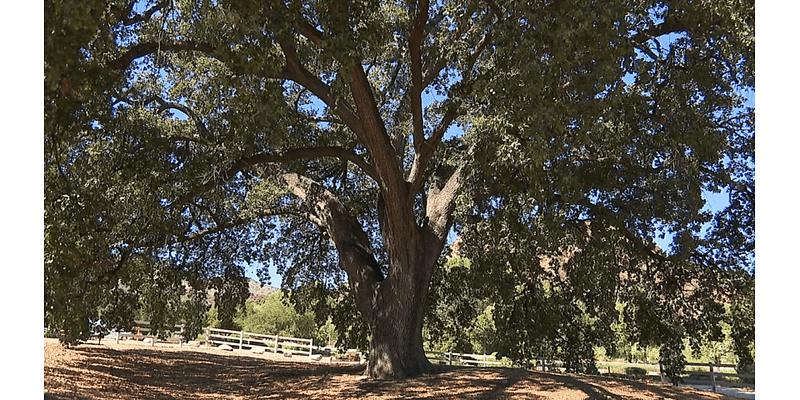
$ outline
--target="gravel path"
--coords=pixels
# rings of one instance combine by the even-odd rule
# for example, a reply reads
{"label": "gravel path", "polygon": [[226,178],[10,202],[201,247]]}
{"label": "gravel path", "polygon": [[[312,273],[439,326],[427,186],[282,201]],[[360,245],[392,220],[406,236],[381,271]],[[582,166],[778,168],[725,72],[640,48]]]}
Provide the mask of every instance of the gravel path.
{"label": "gravel path", "polygon": [[689,388],[580,375],[539,373],[516,369],[460,367],[450,367],[436,373],[399,381],[378,381],[362,376],[363,366],[335,366],[322,362],[314,363],[272,359],[271,355],[213,349],[192,348],[161,344],[154,347],[135,342],[115,344],[113,340],[89,343],[66,349],[54,339],[44,339],[44,391],[46,399],[351,399],[463,399],[621,399],[625,400],[666,399],[704,400],[709,399],[737,399],[721,394]]}

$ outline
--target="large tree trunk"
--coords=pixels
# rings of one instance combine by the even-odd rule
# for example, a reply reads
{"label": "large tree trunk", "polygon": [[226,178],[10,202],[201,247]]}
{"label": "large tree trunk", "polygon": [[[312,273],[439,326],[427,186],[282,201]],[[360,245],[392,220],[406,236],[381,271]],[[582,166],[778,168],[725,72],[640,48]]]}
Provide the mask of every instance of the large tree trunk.
{"label": "large tree trunk", "polygon": [[458,184],[460,169],[450,178],[449,187],[441,191],[437,186],[428,193],[425,218],[420,226],[414,223],[402,224],[409,219],[397,218],[405,211],[412,216],[411,207],[393,214],[389,209],[385,210],[383,202],[379,198],[378,213],[383,228],[383,238],[389,252],[389,277],[376,284],[373,293],[356,293],[360,310],[371,330],[370,354],[367,372],[370,377],[378,379],[394,379],[418,375],[433,369],[423,350],[422,331],[424,313],[428,297],[430,281],[446,240],[447,232],[451,224],[455,190]]}
{"label": "large tree trunk", "polygon": [[310,179],[296,174],[283,174],[283,182],[309,205],[306,217],[328,233],[339,254],[339,263],[348,276],[358,309],[371,331],[370,358],[367,372],[370,377],[378,379],[394,379],[422,374],[433,367],[424,354],[422,339],[423,319],[431,278],[451,225],[461,167],[459,167],[442,187],[432,186],[427,194],[425,215],[420,225],[415,222],[412,202],[406,191],[388,198],[385,205],[381,195],[378,202],[378,211],[384,242],[389,255],[389,274],[385,278],[372,252],[370,241],[356,219],[334,195]]}
{"label": "large tree trunk", "polygon": [[369,323],[371,334],[369,362],[367,372],[370,377],[378,379],[392,379],[418,375],[429,371],[432,367],[426,356],[423,348],[422,333],[423,317],[428,295],[428,287],[433,265],[420,265],[415,268],[417,274],[397,274],[380,283],[373,307],[372,319]]}

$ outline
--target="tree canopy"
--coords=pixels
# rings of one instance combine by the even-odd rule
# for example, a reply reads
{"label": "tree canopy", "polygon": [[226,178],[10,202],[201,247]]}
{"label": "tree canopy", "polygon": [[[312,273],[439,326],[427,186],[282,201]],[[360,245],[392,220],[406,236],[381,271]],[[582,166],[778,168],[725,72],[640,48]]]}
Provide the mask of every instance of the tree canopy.
{"label": "tree canopy", "polygon": [[[422,326],[430,282],[453,236],[461,237],[460,254],[473,260],[464,281],[494,305],[492,315],[509,351],[524,359],[555,339],[571,349],[570,358],[584,360],[589,343],[608,341],[610,322],[618,320],[617,299],[631,305],[623,312],[641,341],[667,345],[688,333],[711,330],[724,314],[722,304],[738,301],[754,279],[755,111],[745,101],[754,91],[755,26],[753,1],[554,0],[512,1],[326,1],[49,0],[45,1],[44,162],[45,323],[72,341],[86,336],[92,323],[111,328],[131,324],[131,311],[145,303],[159,326],[180,318],[199,332],[208,289],[215,289],[219,318],[231,318],[248,293],[243,267],[257,262],[278,267],[285,288],[339,288],[343,282],[370,335],[370,376],[390,378],[417,374],[432,368],[422,352]],[[720,209],[707,208],[704,193],[726,193],[730,203]],[[681,352],[668,345],[662,349],[665,359]]]}

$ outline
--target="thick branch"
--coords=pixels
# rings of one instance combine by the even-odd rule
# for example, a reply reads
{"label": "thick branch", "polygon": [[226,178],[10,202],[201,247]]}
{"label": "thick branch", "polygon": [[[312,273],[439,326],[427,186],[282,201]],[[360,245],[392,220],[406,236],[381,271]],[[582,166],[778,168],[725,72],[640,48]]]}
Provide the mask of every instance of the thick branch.
{"label": "thick branch", "polygon": [[[407,119],[409,113],[416,114],[415,107],[412,103],[415,95],[420,95],[440,74],[443,69],[447,67],[448,62],[456,55],[453,49],[445,52],[431,64],[426,69],[421,79],[418,92],[414,90],[413,81],[412,84],[412,90],[407,91],[401,99],[399,104],[393,116],[395,123],[399,124]],[[464,70],[470,71],[472,67],[482,52],[486,49],[492,38],[492,31],[485,34],[481,40],[466,59],[469,67]],[[401,134],[403,130],[397,129],[392,138],[392,142],[398,155],[402,156],[403,152],[404,138]],[[463,24],[452,37],[456,38],[461,37],[466,30],[468,24]],[[421,133],[418,136],[415,130],[415,146],[419,146],[424,138]],[[427,25],[425,32],[429,31],[432,25]],[[421,102],[419,108],[419,115],[422,115],[421,106]],[[502,20],[499,14],[498,19]]]}
{"label": "thick branch", "polygon": [[236,161],[232,167],[223,173],[216,179],[208,182],[196,188],[191,192],[181,197],[175,204],[179,205],[185,204],[192,199],[207,191],[212,189],[233,178],[237,173],[242,172],[258,164],[286,162],[307,159],[331,157],[352,162],[358,166],[367,174],[375,179],[377,175],[373,166],[369,164],[362,158],[350,150],[333,147],[323,147],[319,148],[312,148],[294,149],[279,153],[259,154]]}
{"label": "thick branch", "polygon": [[402,196],[405,192],[405,187],[401,185],[405,182],[402,172],[400,163],[394,152],[382,118],[379,111],[369,82],[361,65],[357,64],[353,66],[352,76],[349,83],[359,118],[363,125],[363,142],[369,151],[378,177],[377,181],[382,188],[393,196]]}
{"label": "thick branch", "polygon": [[297,197],[303,200],[309,208],[313,209],[313,213],[319,217],[319,225],[324,226],[339,254],[340,267],[347,273],[356,297],[357,305],[365,320],[371,321],[373,317],[373,300],[378,283],[384,279],[379,266],[372,253],[369,239],[357,221],[338,199],[337,197],[309,178],[296,174],[285,174],[281,178]]}
{"label": "thick branch", "polygon": [[502,21],[504,18],[502,11],[499,6],[498,6],[494,0],[487,0],[487,3],[497,18]]}
{"label": "thick branch", "polygon": [[[219,233],[229,229],[237,227],[254,222],[260,218],[272,216],[293,216],[301,218],[311,222],[319,226],[322,222],[317,216],[310,213],[295,209],[283,207],[278,209],[262,208],[257,213],[249,215],[245,217],[239,217],[226,221],[220,221],[214,216],[215,225],[196,232],[179,236],[162,236],[149,241],[133,245],[129,248],[134,249],[146,249],[175,244],[182,243],[193,242],[201,239],[207,236]],[[197,203],[191,206],[200,207]],[[209,209],[207,212],[212,213]]]}
{"label": "thick branch", "polygon": [[648,174],[656,174],[662,172],[664,168],[662,167],[645,167],[631,162],[623,158],[619,159],[611,157],[578,156],[574,156],[569,159],[573,161],[584,162],[604,162],[609,161],[613,163],[621,165],[629,169]]}
{"label": "thick branch", "polygon": [[634,46],[650,56],[653,61],[660,62],[662,61],[660,57],[654,53],[652,49],[650,49],[647,45],[642,42],[639,42],[635,40],[631,40],[634,44]]}
{"label": "thick branch", "polygon": [[112,69],[125,70],[134,60],[159,51],[199,51],[209,55],[214,55],[215,50],[210,44],[191,41],[185,41],[181,42],[147,42],[138,44],[129,48],[119,57],[108,62],[107,66]]}
{"label": "thick branch", "polygon": [[[110,283],[113,278],[119,273],[126,263],[132,252],[132,248],[127,248],[122,250],[119,258],[116,262],[113,268],[104,271],[101,270],[104,268],[98,268],[97,262],[108,265],[108,260],[95,260],[92,264],[87,266],[92,269],[93,270],[98,270],[102,271],[96,278],[84,281],[83,283],[84,287],[91,285],[105,285]],[[87,267],[85,263],[83,267]]]}
{"label": "thick branch", "polygon": [[637,33],[630,38],[637,43],[644,43],[651,39],[656,39],[661,36],[666,34],[684,31],[688,30],[683,23],[673,20],[669,20]]}
{"label": "thick branch", "polygon": [[425,172],[429,161],[434,154],[445,133],[455,119],[461,114],[457,107],[451,107],[445,114],[441,122],[434,131],[429,139],[424,141],[420,146],[416,147],[416,153],[409,177],[409,181],[411,184],[411,189],[410,193],[413,197],[420,190],[426,176]]}
{"label": "thick branch", "polygon": [[651,243],[647,243],[629,230],[624,222],[617,217],[615,213],[599,205],[592,202],[588,199],[584,198],[577,200],[571,200],[559,195],[555,195],[555,197],[566,203],[582,206],[587,208],[593,212],[596,216],[610,225],[623,234],[625,238],[639,250],[646,254],[652,259],[662,262],[666,262],[670,261],[669,257],[658,252],[656,246]]}
{"label": "thick branch", "polygon": [[358,116],[347,102],[334,98],[331,93],[331,88],[316,76],[307,70],[300,62],[297,56],[294,44],[287,41],[281,41],[280,44],[286,60],[286,64],[282,76],[297,83],[312,93],[327,105],[330,109],[334,110],[341,120],[360,140],[364,141],[364,128]]}
{"label": "thick branch", "polygon": [[414,26],[411,33],[409,41],[409,48],[411,59],[411,84],[410,97],[412,117],[412,133],[415,148],[418,148],[424,140],[422,106],[422,101],[421,97],[423,88],[422,75],[422,61],[421,57],[423,36],[428,17],[428,12],[429,4],[427,0],[421,0],[418,5]]}
{"label": "thick branch", "polygon": [[[426,228],[431,235],[438,240],[445,240],[453,220],[453,213],[455,209],[457,195],[462,183],[462,178],[467,169],[471,167],[470,160],[465,160],[447,180],[442,188],[432,185],[428,193],[428,197],[426,203],[426,215],[427,223]],[[472,154],[473,150],[469,150],[468,154]]]}

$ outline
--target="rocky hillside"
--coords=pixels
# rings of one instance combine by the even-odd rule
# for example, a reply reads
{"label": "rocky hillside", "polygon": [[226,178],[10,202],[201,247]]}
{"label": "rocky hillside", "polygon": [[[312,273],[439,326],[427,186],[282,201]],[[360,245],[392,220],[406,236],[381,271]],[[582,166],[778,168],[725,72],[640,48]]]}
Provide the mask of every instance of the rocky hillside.
{"label": "rocky hillside", "polygon": [[250,279],[248,279],[249,283],[249,290],[250,294],[249,301],[259,301],[264,298],[279,290],[278,288],[273,287],[265,285],[261,285],[260,282]]}

